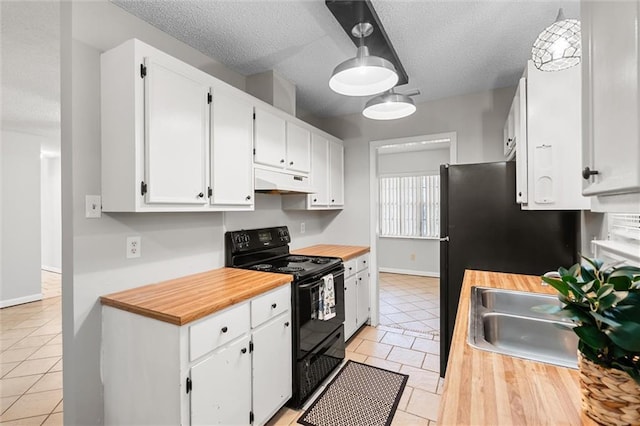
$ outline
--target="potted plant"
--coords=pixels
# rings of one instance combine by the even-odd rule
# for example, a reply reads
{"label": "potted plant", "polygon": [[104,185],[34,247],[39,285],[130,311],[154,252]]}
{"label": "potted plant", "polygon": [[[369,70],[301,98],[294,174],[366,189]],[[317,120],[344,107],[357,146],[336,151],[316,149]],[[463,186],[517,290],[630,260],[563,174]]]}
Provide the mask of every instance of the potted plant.
{"label": "potted plant", "polygon": [[582,395],[582,407],[588,416],[602,424],[640,424],[640,268],[628,266],[604,265],[602,261],[583,257],[586,263],[573,265],[570,269],[558,268],[559,278],[543,276],[542,280],[557,289],[562,306],[552,306],[538,307],[542,310],[571,319],[576,325],[573,330],[579,338],[579,364]]}

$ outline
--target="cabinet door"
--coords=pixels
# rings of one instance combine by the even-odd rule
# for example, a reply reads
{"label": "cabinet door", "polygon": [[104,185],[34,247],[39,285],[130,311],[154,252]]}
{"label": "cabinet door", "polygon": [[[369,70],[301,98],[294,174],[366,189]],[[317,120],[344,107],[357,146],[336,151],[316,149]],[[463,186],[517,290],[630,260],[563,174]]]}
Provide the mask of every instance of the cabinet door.
{"label": "cabinet door", "polygon": [[255,153],[254,159],[256,163],[277,167],[284,168],[286,159],[286,141],[285,120],[273,114],[257,108],[255,110],[255,121],[254,125],[255,137],[254,143]]}
{"label": "cabinet door", "polygon": [[201,78],[186,65],[170,58],[162,58],[146,57],[145,62],[147,73],[144,79],[145,103],[145,182],[147,186],[146,203],[184,204],[205,204],[207,183],[209,124],[209,107],[207,99],[209,91],[208,82]]}
{"label": "cabinet door", "polygon": [[312,134],[311,141],[312,162],[311,165],[311,185],[317,192],[310,195],[310,204],[313,206],[326,206],[329,202],[329,179],[328,175],[329,163],[329,150],[328,146],[329,142],[324,138],[316,134]]}
{"label": "cabinet door", "polygon": [[584,159],[583,166],[599,173],[583,181],[583,194],[590,195],[640,192],[640,154],[639,110],[638,63],[639,59],[637,31],[640,5],[638,1],[623,2],[582,2],[583,62],[583,123]]}
{"label": "cabinet door", "polygon": [[211,178],[212,196],[210,200],[210,204],[241,205],[253,205],[254,187],[252,153],[253,145],[253,107],[249,101],[237,96],[217,90],[213,93],[211,148]]}
{"label": "cabinet door", "polygon": [[255,418],[254,424],[264,424],[275,412],[281,408],[292,395],[292,358],[291,335],[291,322],[290,311],[287,312],[264,325],[254,330],[252,336],[254,345],[253,358],[253,410]]}
{"label": "cabinet door", "polygon": [[287,152],[286,165],[287,169],[307,173],[310,171],[310,132],[288,121],[286,125],[287,129]]}
{"label": "cabinet door", "polygon": [[368,270],[356,273],[357,297],[357,311],[356,315],[357,317],[356,326],[358,327],[365,323],[369,317],[369,302],[370,298],[369,289],[369,275]]}
{"label": "cabinet door", "polygon": [[357,300],[357,294],[356,275],[353,275],[345,279],[344,283],[345,317],[344,326],[345,340],[352,336],[357,329],[357,311],[358,307]]}
{"label": "cabinet door", "polygon": [[522,204],[528,202],[528,158],[527,119],[527,99],[526,78],[520,78],[514,99],[514,103],[518,104],[518,112],[514,126],[514,133],[516,141],[516,202]]}
{"label": "cabinet door", "polygon": [[236,424],[248,424],[251,407],[251,355],[249,351],[249,337],[245,336],[215,352],[209,357],[191,368],[191,378],[193,385],[191,393],[191,425]]}
{"label": "cabinet door", "polygon": [[340,206],[344,204],[344,167],[343,146],[333,142],[329,142],[330,162],[330,205],[335,206]]}

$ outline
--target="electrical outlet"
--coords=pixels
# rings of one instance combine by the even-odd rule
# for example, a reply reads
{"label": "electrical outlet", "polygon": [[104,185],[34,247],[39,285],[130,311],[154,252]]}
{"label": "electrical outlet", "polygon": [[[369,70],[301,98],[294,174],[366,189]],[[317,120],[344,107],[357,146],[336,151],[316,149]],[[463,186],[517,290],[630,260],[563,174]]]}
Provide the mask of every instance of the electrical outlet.
{"label": "electrical outlet", "polygon": [[413,261],[415,261],[416,255],[415,257],[415,253],[412,253],[410,256],[410,260]]}
{"label": "electrical outlet", "polygon": [[97,195],[86,195],[85,200],[85,218],[101,218],[101,196]]}
{"label": "electrical outlet", "polygon": [[303,234],[304,234],[306,230],[306,226],[305,222],[301,222],[300,227],[300,233]]}
{"label": "electrical outlet", "polygon": [[126,242],[126,258],[139,258],[141,255],[141,236],[133,236],[131,237],[127,237]]}

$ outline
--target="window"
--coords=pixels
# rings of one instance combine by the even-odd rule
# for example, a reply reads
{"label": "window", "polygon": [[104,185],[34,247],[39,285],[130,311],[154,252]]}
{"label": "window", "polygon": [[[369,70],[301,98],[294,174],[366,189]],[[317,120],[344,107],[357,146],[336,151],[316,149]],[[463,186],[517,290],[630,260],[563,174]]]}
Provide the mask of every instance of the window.
{"label": "window", "polygon": [[418,176],[399,176],[379,177],[379,233],[381,237],[438,238],[440,229],[440,179],[439,175],[422,175]]}

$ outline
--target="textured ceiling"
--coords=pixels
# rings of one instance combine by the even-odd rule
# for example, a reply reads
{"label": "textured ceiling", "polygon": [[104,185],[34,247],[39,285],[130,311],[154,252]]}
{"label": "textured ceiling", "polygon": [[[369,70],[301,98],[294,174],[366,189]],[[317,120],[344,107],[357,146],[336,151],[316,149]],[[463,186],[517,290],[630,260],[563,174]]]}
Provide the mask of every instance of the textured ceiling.
{"label": "textured ceiling", "polygon": [[[332,92],[327,85],[334,66],[355,55],[355,47],[321,0],[280,1],[276,0],[249,1],[175,0],[150,1],[134,0],[112,0],[124,9],[221,62],[245,76],[273,69],[297,85],[297,106],[322,118],[360,112],[368,98],[345,97]],[[409,83],[398,90],[419,89],[423,93],[415,98],[417,103],[446,97],[515,85],[523,70],[533,42],[542,29],[554,21],[559,7],[564,7],[566,16],[579,18],[579,1],[434,1],[371,0],[409,76]]]}
{"label": "textured ceiling", "polygon": [[0,5],[0,31],[2,59],[2,129],[24,132],[48,138],[52,142],[42,149],[59,152],[60,121],[60,3],[49,1],[38,2],[10,1],[1,0]]}

